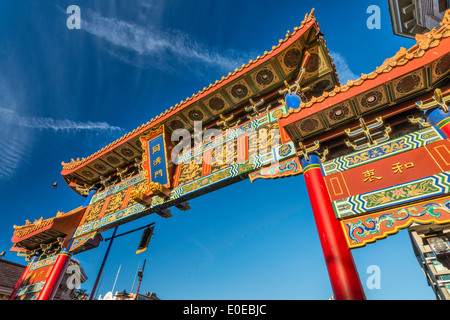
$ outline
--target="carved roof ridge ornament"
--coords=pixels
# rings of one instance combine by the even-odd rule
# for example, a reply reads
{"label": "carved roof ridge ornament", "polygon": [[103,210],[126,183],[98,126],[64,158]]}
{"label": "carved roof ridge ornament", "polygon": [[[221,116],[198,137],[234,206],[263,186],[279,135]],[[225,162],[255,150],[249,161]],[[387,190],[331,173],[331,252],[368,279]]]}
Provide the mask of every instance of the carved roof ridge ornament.
{"label": "carved roof ridge ornament", "polygon": [[42,217],[38,220],[36,220],[32,223],[29,222],[29,220],[26,220],[26,224],[22,226],[19,226],[13,225],[14,230],[13,234],[17,236],[18,237],[22,237],[32,232],[33,232],[53,223],[54,219],[54,218],[45,219],[44,221]]}
{"label": "carved roof ridge ornament", "polygon": [[[12,227],[17,230],[19,229],[28,228],[33,226],[40,225],[44,222],[43,217],[42,217],[38,219],[36,219],[32,224],[27,218],[25,221],[25,225],[21,226],[12,225],[14,226]],[[45,219],[48,220],[50,219]],[[51,219],[53,219],[52,217]]]}
{"label": "carved roof ridge ornament", "polygon": [[442,27],[443,26],[447,24],[450,24],[450,9],[449,9],[445,11],[443,20],[439,23]]}
{"label": "carved roof ridge ornament", "polygon": [[231,77],[235,76],[236,74],[253,65],[273,54],[275,50],[285,43],[290,43],[292,37],[302,30],[308,23],[315,19],[314,14],[315,10],[313,7],[309,14],[307,13],[299,26],[294,28],[293,32],[288,32],[285,38],[279,40],[277,45],[273,46],[270,51],[265,51],[263,55],[253,60],[249,60],[248,64],[243,64],[241,68],[236,68],[233,72],[229,72],[227,76],[223,76],[220,80],[217,80],[212,84],[195,94],[176,104],[159,115],[118,139],[109,144],[96,152],[85,158],[75,160],[71,158],[71,162],[67,163],[63,161],[61,164],[64,170],[72,170],[76,168],[106,151],[138,132],[144,129],[162,117],[182,107],[193,100],[200,99],[200,95],[206,95],[208,91],[214,90],[216,87],[221,85]]}
{"label": "carved roof ridge ornament", "polygon": [[[345,132],[349,138],[357,138],[351,143],[349,139],[345,139],[344,141],[348,147],[352,147],[356,151],[361,150],[368,147],[373,146],[386,141],[390,139],[389,134],[392,130],[389,124],[384,125],[384,123],[381,117],[376,117],[375,122],[369,125],[365,122],[363,118],[359,118],[360,124],[360,128],[353,131],[349,129],[345,129]],[[380,139],[374,137],[381,135]],[[364,141],[367,142],[360,143]],[[363,136],[359,138],[359,136]]]}

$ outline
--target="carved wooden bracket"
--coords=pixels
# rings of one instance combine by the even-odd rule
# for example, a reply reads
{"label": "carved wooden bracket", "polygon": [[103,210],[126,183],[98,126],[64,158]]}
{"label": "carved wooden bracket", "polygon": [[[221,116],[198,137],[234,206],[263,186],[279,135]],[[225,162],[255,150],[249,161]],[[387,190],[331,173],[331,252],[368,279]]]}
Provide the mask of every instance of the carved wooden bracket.
{"label": "carved wooden bracket", "polygon": [[156,212],[157,214],[163,218],[167,218],[172,217],[171,211],[169,209],[166,209],[162,210],[158,212]]}
{"label": "carved wooden bracket", "polygon": [[152,195],[147,195],[143,192],[145,191],[135,190],[133,189],[130,194],[130,197],[135,201],[145,206],[149,206],[151,205],[151,201]]}
{"label": "carved wooden bracket", "polygon": [[176,205],[174,206],[180,210],[185,211],[186,211],[191,209],[188,202],[187,201]]}
{"label": "carved wooden bracket", "polygon": [[149,187],[151,191],[154,195],[156,195],[160,196],[165,199],[169,198],[171,194],[171,190],[167,188],[159,183],[155,183],[151,182],[149,183]]}

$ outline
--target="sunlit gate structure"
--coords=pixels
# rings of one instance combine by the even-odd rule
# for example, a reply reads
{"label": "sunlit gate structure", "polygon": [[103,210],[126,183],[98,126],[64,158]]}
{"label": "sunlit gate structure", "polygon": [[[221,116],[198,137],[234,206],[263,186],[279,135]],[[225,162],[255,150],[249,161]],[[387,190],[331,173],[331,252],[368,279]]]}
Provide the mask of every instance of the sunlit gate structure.
{"label": "sunlit gate structure", "polygon": [[[172,207],[182,210],[189,210],[188,200],[244,179],[269,179],[303,174],[308,191],[335,299],[366,299],[350,250],[393,234],[415,222],[426,223],[450,223],[450,144],[447,138],[450,133],[448,104],[449,96],[450,29],[448,11],[441,28],[417,37],[417,44],[408,50],[403,48],[371,73],[344,84],[340,83],[321,32],[312,12],[297,27],[269,51],[200,91],[90,156],[63,164],[62,176],[73,191],[87,197],[84,205],[68,213],[60,213],[53,218],[15,227],[12,250],[26,256],[31,261],[10,299],[51,299],[72,254],[98,247],[103,231],[153,213],[167,218],[172,216]],[[47,271],[36,276],[39,266],[45,266]]]}

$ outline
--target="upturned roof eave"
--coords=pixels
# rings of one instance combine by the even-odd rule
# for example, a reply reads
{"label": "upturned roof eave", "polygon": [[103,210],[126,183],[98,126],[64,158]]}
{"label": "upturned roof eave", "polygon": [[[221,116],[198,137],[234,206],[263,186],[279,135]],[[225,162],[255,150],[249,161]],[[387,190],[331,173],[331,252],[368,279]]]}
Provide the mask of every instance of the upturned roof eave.
{"label": "upturned roof eave", "polygon": [[91,163],[112,150],[140,135],[146,131],[161,124],[170,117],[193,105],[193,104],[223,88],[238,78],[257,68],[266,62],[279,54],[285,50],[303,35],[313,26],[319,27],[314,17],[312,14],[306,16],[300,27],[296,27],[291,35],[288,33],[286,38],[279,40],[279,44],[273,47],[271,51],[265,53],[262,57],[258,57],[255,61],[251,60],[247,65],[243,65],[240,69],[236,69],[234,72],[210,85],[209,87],[187,99],[172,107],[160,115],[123,136],[95,153],[87,158],[81,160],[77,160],[78,164],[70,165],[73,163],[62,163],[63,167],[61,174],[64,176],[68,175]]}
{"label": "upturned roof eave", "polygon": [[[403,76],[413,71],[421,68],[437,60],[450,52],[450,37],[441,38],[438,45],[432,48],[427,49],[423,55],[419,57],[413,57],[406,63],[402,65],[396,65],[389,71],[381,70],[377,70],[367,75],[363,75],[358,79],[336,88],[330,93],[326,93],[320,97],[316,98],[313,103],[301,105],[299,109],[290,109],[288,113],[284,115],[278,120],[281,127],[286,127],[313,114],[317,113],[326,109],[344,102],[345,101],[377,87],[385,83]],[[417,44],[405,52],[408,52],[415,48],[420,49],[420,46]]]}

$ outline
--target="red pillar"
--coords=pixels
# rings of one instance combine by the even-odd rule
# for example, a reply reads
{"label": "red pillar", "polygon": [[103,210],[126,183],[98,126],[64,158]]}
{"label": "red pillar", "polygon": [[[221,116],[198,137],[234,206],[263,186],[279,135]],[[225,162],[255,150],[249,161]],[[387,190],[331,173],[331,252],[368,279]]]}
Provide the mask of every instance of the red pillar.
{"label": "red pillar", "polygon": [[19,289],[22,287],[23,283],[29,272],[33,263],[37,260],[38,257],[37,256],[33,256],[31,259],[30,263],[27,265],[17,283],[16,284],[16,285],[9,297],[8,300],[15,300],[15,297]]}
{"label": "red pillar", "polygon": [[68,265],[71,259],[71,254],[64,248],[59,254],[54,264],[50,274],[45,283],[39,295],[37,300],[52,300],[55,295],[59,285],[64,275]]}
{"label": "red pillar", "polygon": [[308,156],[309,159],[302,158],[301,161],[303,169],[303,173],[311,204],[314,217],[316,223],[321,244],[334,296],[336,300],[365,300],[365,295],[354,261],[339,221],[335,215],[327,189],[322,174],[320,162],[317,156],[313,154]]}

